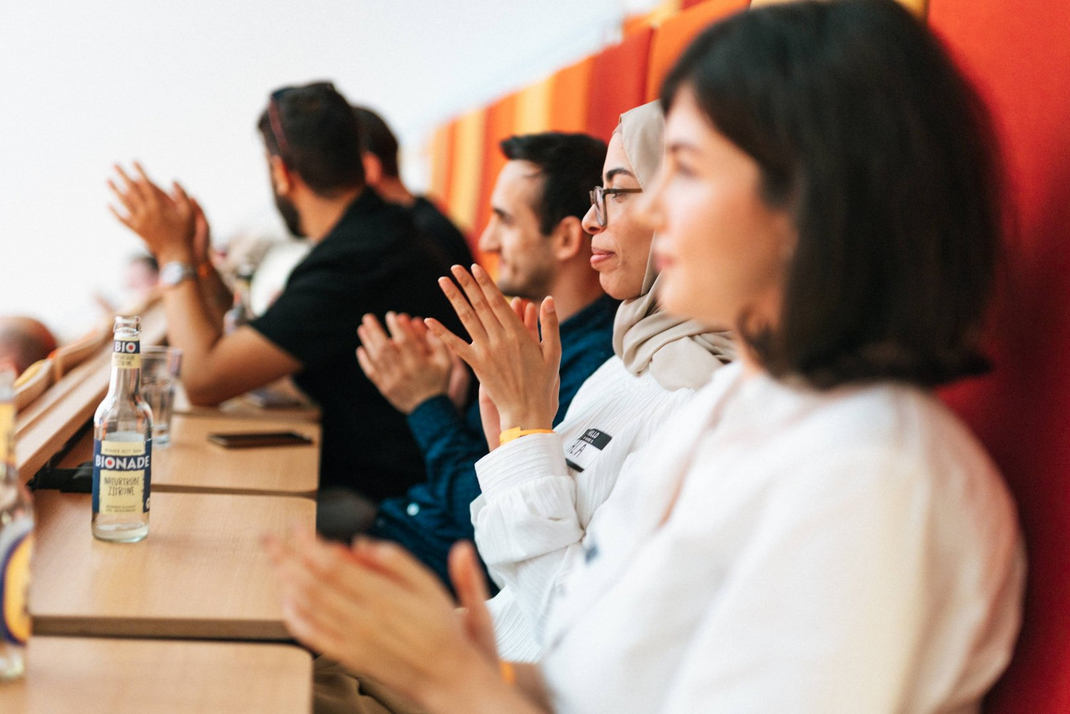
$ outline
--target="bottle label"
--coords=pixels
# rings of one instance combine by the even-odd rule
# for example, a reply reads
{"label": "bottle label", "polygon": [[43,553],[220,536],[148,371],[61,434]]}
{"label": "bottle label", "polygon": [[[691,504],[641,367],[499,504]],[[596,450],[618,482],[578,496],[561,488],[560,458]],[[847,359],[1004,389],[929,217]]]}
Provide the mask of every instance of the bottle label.
{"label": "bottle label", "polygon": [[108,515],[124,515],[148,513],[150,504],[151,462],[151,439],[141,442],[94,440],[93,475],[93,512]]}
{"label": "bottle label", "polygon": [[33,546],[33,519],[25,515],[9,523],[0,530],[0,641],[21,645],[25,645],[31,633],[31,622],[27,606],[29,593],[30,565]]}
{"label": "bottle label", "polygon": [[118,369],[140,369],[141,364],[140,351],[140,341],[139,337],[118,337],[114,340],[113,355],[113,366]]}

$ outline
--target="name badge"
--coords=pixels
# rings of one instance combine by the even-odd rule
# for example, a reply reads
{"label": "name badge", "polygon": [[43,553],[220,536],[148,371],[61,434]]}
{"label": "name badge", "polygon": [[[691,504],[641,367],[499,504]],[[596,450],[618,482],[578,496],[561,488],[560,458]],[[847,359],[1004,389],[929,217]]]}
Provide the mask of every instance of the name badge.
{"label": "name badge", "polygon": [[566,463],[571,470],[581,472],[590,467],[611,440],[611,436],[597,429],[588,429],[568,446],[565,453]]}

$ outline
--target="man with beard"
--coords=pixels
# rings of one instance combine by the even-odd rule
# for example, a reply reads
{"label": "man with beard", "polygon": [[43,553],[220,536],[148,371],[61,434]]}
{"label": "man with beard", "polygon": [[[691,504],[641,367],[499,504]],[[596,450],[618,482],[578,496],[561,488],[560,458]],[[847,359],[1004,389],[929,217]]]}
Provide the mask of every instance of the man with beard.
{"label": "man with beard", "polygon": [[[507,161],[498,176],[490,199],[492,214],[479,240],[480,251],[498,258],[497,286],[505,293],[538,302],[552,294],[560,326],[559,394],[555,425],[562,420],[581,385],[613,354],[612,338],[617,302],[603,292],[597,272],[591,268],[591,238],[581,223],[590,208],[590,188],[601,183],[607,144],[588,135],[549,132],[509,137],[499,145]],[[428,349],[419,349],[422,326],[396,317],[389,326],[390,336],[371,315],[362,324],[362,346],[357,355],[363,369],[387,399],[404,414],[426,460],[428,480],[409,489],[405,496],[385,499],[369,532],[373,537],[401,543],[451,587],[446,558],[455,541],[475,538],[470,505],[481,494],[474,463],[488,453],[478,402],[459,414],[449,398],[452,374],[448,350],[442,342],[426,337]]]}
{"label": "man with beard", "polygon": [[386,202],[365,185],[359,126],[347,100],[328,82],[275,90],[259,120],[276,205],[290,231],[311,241],[314,247],[291,274],[283,292],[265,314],[225,337],[206,285],[218,285],[218,276],[198,257],[194,237],[206,234],[203,213],[177,182],[169,195],[153,183],[138,164],[133,178],[117,166],[118,179],[111,187],[125,211],[112,209],[119,219],[141,237],[160,265],[169,343],[184,350],[183,382],[192,403],[209,406],[289,375],[322,408],[321,503],[325,506],[356,494],[372,501],[399,494],[425,477],[421,455],[403,417],[381,395],[356,364],[357,328],[364,314],[371,313],[383,318],[388,310],[456,322],[453,311],[436,283],[442,268],[426,248],[406,209]]}

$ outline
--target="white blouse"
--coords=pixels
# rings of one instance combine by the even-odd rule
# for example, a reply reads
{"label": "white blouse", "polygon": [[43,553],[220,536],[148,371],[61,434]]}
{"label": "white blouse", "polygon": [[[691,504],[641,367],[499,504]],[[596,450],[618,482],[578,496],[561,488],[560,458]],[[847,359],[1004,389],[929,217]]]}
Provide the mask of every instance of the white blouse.
{"label": "white blouse", "polygon": [[619,476],[628,472],[634,456],[668,418],[696,395],[695,389],[665,390],[648,372],[636,377],[627,371],[619,357],[611,357],[580,387],[563,421],[552,434],[526,436],[499,447],[475,464],[482,494],[471,506],[477,547],[490,572],[503,589],[490,603],[500,654],[515,661],[535,661],[540,651],[542,627],[561,577],[570,570],[573,559],[584,556],[582,544],[588,523],[612,491]]}
{"label": "white blouse", "polygon": [[586,559],[577,559],[548,618],[543,672],[558,714],[692,714],[711,712],[770,714],[961,714],[977,712],[981,697],[1007,665],[1018,633],[1025,561],[1013,502],[995,467],[967,429],[932,394],[904,386],[845,387],[826,392],[788,386],[762,374],[745,378],[737,364],[718,372],[712,383],[668,423],[639,458],[634,478],[623,479],[588,527]]}

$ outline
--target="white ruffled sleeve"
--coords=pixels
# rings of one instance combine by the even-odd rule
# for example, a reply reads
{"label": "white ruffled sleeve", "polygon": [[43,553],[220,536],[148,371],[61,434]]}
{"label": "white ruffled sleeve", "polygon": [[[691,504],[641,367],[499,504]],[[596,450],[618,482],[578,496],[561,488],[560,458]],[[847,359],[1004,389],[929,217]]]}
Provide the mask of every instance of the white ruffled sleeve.
{"label": "white ruffled sleeve", "polygon": [[584,531],[576,510],[576,484],[566,465],[561,437],[553,433],[530,435],[510,442],[493,451],[475,464],[482,494],[472,505],[472,517],[478,549],[492,576],[503,588],[511,590],[510,596],[531,629],[531,636],[540,643],[544,618],[561,574],[567,571],[571,560],[582,556]]}

